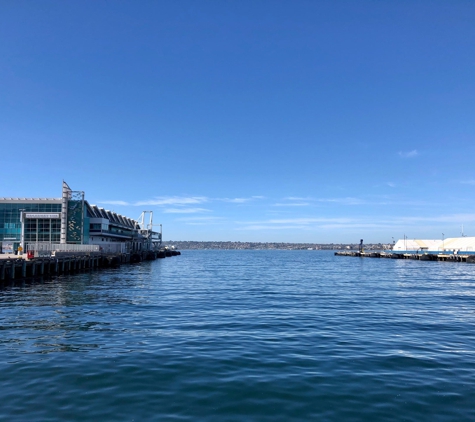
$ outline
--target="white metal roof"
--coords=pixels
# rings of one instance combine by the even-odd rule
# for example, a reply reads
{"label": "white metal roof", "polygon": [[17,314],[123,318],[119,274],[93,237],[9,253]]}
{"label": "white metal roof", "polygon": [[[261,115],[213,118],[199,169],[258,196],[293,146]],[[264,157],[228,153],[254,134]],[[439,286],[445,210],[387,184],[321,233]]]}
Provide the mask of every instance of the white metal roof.
{"label": "white metal roof", "polygon": [[441,240],[427,239],[399,239],[396,243],[393,248],[394,251],[407,251],[428,250],[437,250],[437,247]]}
{"label": "white metal roof", "polygon": [[426,240],[416,239],[399,239],[394,246],[393,251],[415,251],[419,250],[438,251],[446,250],[471,251],[475,251],[475,237],[455,237],[457,238],[437,239]]}

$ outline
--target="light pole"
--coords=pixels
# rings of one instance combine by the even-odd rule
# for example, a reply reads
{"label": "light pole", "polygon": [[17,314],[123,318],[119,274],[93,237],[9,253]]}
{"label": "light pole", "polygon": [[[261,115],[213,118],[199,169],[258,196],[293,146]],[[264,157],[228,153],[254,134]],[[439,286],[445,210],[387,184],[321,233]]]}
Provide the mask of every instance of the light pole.
{"label": "light pole", "polygon": [[445,250],[444,237],[444,233],[442,233],[443,247],[443,252]]}

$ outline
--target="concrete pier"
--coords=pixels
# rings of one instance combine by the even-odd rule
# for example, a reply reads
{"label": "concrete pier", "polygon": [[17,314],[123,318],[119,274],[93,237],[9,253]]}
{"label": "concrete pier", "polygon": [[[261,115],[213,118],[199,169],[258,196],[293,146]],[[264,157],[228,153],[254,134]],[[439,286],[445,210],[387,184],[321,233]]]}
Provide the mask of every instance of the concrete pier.
{"label": "concrete pier", "polygon": [[77,255],[70,255],[55,257],[47,257],[28,259],[24,256],[6,255],[4,256],[0,255],[0,282],[12,280],[24,280],[44,276],[50,276],[64,274],[69,274],[106,268],[117,268],[124,264],[130,264],[172,256],[181,255],[181,252],[175,250],[171,251],[163,249],[163,250],[121,254],[99,254]]}

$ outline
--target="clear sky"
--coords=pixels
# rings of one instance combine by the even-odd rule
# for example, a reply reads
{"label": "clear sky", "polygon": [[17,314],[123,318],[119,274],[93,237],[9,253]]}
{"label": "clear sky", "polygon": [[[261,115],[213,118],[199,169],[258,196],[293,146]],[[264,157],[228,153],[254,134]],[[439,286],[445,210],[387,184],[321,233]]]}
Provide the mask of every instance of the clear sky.
{"label": "clear sky", "polygon": [[165,240],[226,240],[304,242],[391,242],[393,238],[440,238],[460,235],[462,224],[466,235],[475,235],[475,0],[318,1],[295,0],[43,1],[0,0],[0,132],[1,162],[0,197],[60,197],[63,178],[73,189],[86,191],[87,201],[136,219],[143,210],[154,210],[154,223],[162,223]]}

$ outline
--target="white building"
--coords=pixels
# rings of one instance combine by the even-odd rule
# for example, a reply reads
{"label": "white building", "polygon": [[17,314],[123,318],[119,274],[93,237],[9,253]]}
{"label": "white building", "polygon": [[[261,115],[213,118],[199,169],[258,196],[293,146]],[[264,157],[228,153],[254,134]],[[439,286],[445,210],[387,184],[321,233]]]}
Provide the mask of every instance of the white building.
{"label": "white building", "polygon": [[394,246],[393,251],[396,252],[402,252],[406,251],[411,252],[428,252],[439,253],[443,251],[450,252],[475,252],[475,237],[456,237],[454,238],[450,238],[433,240],[433,239],[428,240],[420,239],[399,239]]}

